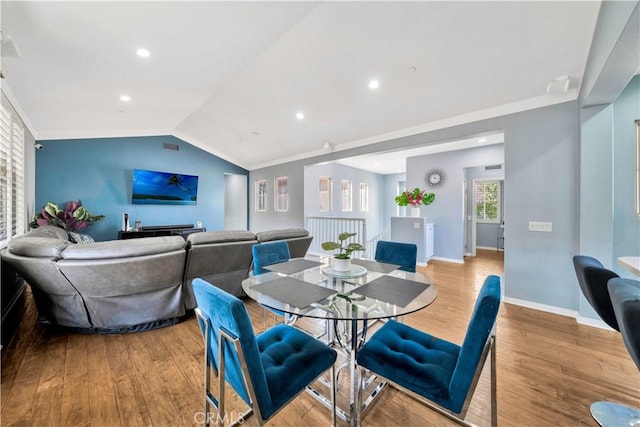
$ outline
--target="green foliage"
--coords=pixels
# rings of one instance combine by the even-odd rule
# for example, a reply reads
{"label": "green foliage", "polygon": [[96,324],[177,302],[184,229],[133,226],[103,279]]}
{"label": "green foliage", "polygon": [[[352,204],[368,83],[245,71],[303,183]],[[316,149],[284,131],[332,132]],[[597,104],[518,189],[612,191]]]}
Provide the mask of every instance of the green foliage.
{"label": "green foliage", "polygon": [[364,251],[365,249],[361,244],[357,243],[351,243],[345,244],[346,240],[357,235],[357,233],[342,232],[338,236],[338,242],[333,242],[331,241],[322,243],[321,246],[323,249],[328,251],[333,250],[339,250],[338,254],[335,255],[335,258],[342,259],[349,259],[352,252],[357,251]]}
{"label": "green foliage", "polygon": [[418,207],[423,204],[425,205],[429,205],[433,203],[435,199],[435,193],[426,193],[426,190],[421,190],[418,188],[416,188],[412,191],[405,191],[396,197],[395,196],[395,201],[398,206],[407,206]]}

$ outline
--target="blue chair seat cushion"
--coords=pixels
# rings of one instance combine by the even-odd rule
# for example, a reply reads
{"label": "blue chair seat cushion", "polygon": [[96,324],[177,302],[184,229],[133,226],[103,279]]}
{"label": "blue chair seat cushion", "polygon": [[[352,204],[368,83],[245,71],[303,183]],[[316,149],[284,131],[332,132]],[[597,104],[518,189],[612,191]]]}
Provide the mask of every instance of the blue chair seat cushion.
{"label": "blue chair seat cushion", "polygon": [[258,348],[264,369],[268,389],[271,399],[270,405],[261,408],[263,418],[266,420],[298,393],[309,383],[325,371],[335,362],[337,355],[336,351],[323,344],[309,335],[293,327],[285,325],[277,325],[256,337]]}
{"label": "blue chair seat cushion", "polygon": [[407,389],[425,397],[445,407],[451,407],[451,401],[449,391],[450,381],[455,368],[460,350],[460,346],[438,338],[390,319],[381,329],[377,331],[358,353],[357,358],[358,364],[376,373]]}

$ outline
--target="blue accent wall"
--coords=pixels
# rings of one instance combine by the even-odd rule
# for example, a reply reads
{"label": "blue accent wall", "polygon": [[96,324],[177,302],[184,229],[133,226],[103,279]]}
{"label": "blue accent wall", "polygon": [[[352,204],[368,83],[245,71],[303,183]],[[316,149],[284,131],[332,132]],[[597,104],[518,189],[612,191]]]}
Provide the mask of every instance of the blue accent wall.
{"label": "blue accent wall", "polygon": [[[103,138],[64,140],[45,140],[37,141],[45,147],[36,152],[35,206],[37,211],[49,201],[62,205],[67,201],[81,199],[85,207],[93,214],[104,214],[106,218],[87,227],[84,232],[100,241],[116,239],[121,226],[123,213],[128,212],[132,227],[137,219],[143,226],[160,225],[191,224],[201,221],[208,230],[224,229],[224,173],[249,175],[247,170],[213,155],[173,136],[151,136],[144,137]],[[142,169],[199,176],[197,206],[147,205],[132,205],[131,200],[133,169]],[[165,143],[179,145],[178,151],[163,148]]]}

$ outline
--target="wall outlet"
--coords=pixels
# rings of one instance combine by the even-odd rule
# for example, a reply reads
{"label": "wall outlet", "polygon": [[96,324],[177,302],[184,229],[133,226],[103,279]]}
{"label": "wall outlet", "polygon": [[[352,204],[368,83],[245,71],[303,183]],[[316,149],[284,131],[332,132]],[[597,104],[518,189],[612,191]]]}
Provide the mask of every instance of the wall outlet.
{"label": "wall outlet", "polygon": [[421,223],[419,222],[414,222],[414,229],[420,229],[421,227]]}
{"label": "wall outlet", "polygon": [[545,232],[552,232],[552,224],[553,223],[549,222],[529,221],[528,231]]}

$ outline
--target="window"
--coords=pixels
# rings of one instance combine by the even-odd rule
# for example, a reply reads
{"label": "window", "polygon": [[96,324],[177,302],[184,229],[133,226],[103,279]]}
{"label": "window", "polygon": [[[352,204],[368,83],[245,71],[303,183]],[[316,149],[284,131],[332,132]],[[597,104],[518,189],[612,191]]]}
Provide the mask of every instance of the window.
{"label": "window", "polygon": [[321,177],[319,180],[319,210],[322,212],[328,212],[332,210],[332,179],[328,177]]}
{"label": "window", "polygon": [[282,177],[277,177],[275,180],[275,186],[276,190],[275,199],[275,211],[280,212],[284,212],[288,211],[289,204],[288,185],[288,177],[284,176]]}
{"label": "window", "polygon": [[360,183],[359,193],[360,197],[360,211],[365,212],[367,212],[369,209],[368,205],[369,203],[368,185],[365,183]]}
{"label": "window", "polygon": [[500,181],[484,181],[475,183],[475,194],[476,216],[477,222],[486,223],[500,223]]}
{"label": "window", "polygon": [[341,187],[341,195],[342,211],[347,212],[352,211],[352,188],[351,181],[347,180],[342,180]]}
{"label": "window", "polygon": [[15,235],[24,233],[26,229],[24,190],[24,124],[3,97],[0,107],[0,234],[0,245],[3,245]]}
{"label": "window", "polygon": [[255,212],[267,212],[267,181],[263,179],[255,181]]}

